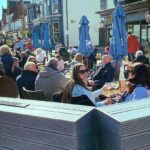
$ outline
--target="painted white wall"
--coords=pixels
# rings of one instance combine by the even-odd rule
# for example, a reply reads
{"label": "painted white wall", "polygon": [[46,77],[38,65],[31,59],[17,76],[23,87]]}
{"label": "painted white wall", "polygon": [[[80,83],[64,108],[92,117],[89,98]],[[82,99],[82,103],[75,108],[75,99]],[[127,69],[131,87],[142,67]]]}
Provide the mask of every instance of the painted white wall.
{"label": "painted white wall", "polygon": [[114,0],[107,0],[107,9],[112,8],[114,8]]}
{"label": "painted white wall", "polygon": [[[98,16],[95,12],[100,10],[100,0],[68,0],[68,13],[69,31],[69,44],[74,46],[78,46],[79,36],[78,27],[79,29],[79,22],[82,16],[85,14],[90,22],[89,27],[90,25],[90,36],[91,40],[94,45],[98,45],[99,37],[98,39],[99,32],[98,27],[99,29],[99,21],[100,23],[99,14]],[[67,35],[66,26],[66,0],[63,0],[63,17],[64,33],[65,45],[66,43],[66,33]]]}

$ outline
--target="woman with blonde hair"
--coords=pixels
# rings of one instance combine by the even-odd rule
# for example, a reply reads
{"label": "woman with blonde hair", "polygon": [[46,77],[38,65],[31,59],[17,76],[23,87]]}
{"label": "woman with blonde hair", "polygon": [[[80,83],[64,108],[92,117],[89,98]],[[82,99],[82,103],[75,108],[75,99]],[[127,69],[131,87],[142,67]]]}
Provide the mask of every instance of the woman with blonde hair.
{"label": "woman with blonde hair", "polygon": [[74,57],[74,58],[71,63],[71,68],[73,68],[75,64],[82,63],[83,63],[83,55],[79,53],[77,53]]}
{"label": "woman with blonde hair", "polygon": [[12,77],[12,74],[11,70],[13,63],[13,57],[12,57],[10,48],[6,45],[4,45],[0,47],[0,49],[1,61],[2,61],[5,72],[5,73],[7,76]]}
{"label": "woman with blonde hair", "polygon": [[39,63],[43,63],[46,57],[46,52],[40,48],[37,48],[35,51],[36,57],[36,61]]}

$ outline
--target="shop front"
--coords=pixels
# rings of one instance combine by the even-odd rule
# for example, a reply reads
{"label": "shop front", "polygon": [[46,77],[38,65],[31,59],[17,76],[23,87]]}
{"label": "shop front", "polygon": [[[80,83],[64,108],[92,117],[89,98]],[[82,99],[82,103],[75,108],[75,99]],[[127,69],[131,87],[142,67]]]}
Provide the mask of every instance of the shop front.
{"label": "shop front", "polygon": [[[143,0],[145,1],[140,1],[129,4],[123,5],[122,7],[124,10],[126,14],[126,25],[127,31],[131,31],[134,35],[136,35],[138,39],[141,46],[141,48],[150,59],[150,23],[146,17],[149,14],[150,6],[149,0]],[[109,9],[107,10],[96,12],[101,15],[101,16],[104,20],[105,34],[105,43],[103,43],[105,46],[107,42],[108,44],[111,37],[111,32],[112,16],[111,18],[112,11],[115,9]]]}
{"label": "shop front", "polygon": [[63,37],[63,26],[62,19],[62,15],[58,15],[52,16],[54,15],[50,15],[44,18],[38,18],[33,21],[33,27],[37,26],[39,30],[39,39],[40,37],[40,27],[41,27],[43,23],[48,23],[48,30],[50,38],[51,43],[52,45],[52,49],[56,47],[54,46],[60,43],[64,44]]}
{"label": "shop front", "polygon": [[49,18],[49,23],[48,21],[49,25],[49,30],[51,38],[51,41],[54,49],[54,46],[60,43],[64,44],[63,37],[63,26],[62,15],[60,14],[58,15],[54,15],[56,16],[51,15]]}

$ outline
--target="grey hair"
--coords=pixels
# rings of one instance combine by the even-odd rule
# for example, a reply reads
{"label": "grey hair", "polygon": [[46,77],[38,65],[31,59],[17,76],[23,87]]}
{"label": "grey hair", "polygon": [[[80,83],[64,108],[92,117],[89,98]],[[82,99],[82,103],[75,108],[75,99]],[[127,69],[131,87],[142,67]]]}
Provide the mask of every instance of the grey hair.
{"label": "grey hair", "polygon": [[47,62],[46,66],[50,67],[54,67],[57,68],[58,62],[58,60],[54,57],[53,57]]}
{"label": "grey hair", "polygon": [[136,58],[143,55],[143,51],[139,50],[138,50],[135,55]]}
{"label": "grey hair", "polygon": [[36,66],[34,62],[26,62],[26,64],[24,66],[24,70],[32,71],[36,71]]}

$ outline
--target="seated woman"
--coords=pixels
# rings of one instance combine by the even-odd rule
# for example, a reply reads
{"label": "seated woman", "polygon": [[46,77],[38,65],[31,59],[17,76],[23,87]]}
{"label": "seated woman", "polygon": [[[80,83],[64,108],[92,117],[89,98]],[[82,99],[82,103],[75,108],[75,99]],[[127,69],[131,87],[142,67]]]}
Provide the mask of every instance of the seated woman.
{"label": "seated woman", "polygon": [[[88,70],[87,69],[85,65],[83,64],[79,64],[79,63],[75,65],[73,69],[72,75],[72,79],[67,85],[65,89],[63,94],[62,99],[61,101],[65,103],[72,103],[71,100],[72,97],[77,97],[85,95],[88,97],[89,101],[91,101],[94,106],[97,106],[96,99],[95,101],[96,97],[97,97],[102,93],[103,89],[103,88],[100,89],[93,92],[90,91],[87,85]],[[98,105],[99,106],[107,104],[109,104],[109,100],[107,100],[103,102],[99,102]],[[86,106],[86,103],[85,104]]]}
{"label": "seated woman", "polygon": [[40,48],[37,48],[35,52],[36,54],[36,61],[39,63],[44,63],[44,59],[46,58],[46,52]]}
{"label": "seated woman", "polygon": [[[118,101],[121,102],[134,101],[141,100],[145,98],[150,97],[150,75],[148,71],[148,69],[145,64],[139,63],[134,63],[132,66],[132,70],[130,70],[130,72],[129,77],[127,81],[128,81],[128,87],[127,91],[125,91]],[[109,98],[107,98],[110,100],[113,100]]]}
{"label": "seated woman", "polygon": [[6,76],[11,77],[12,77],[12,73],[11,70],[13,63],[13,57],[12,57],[10,48],[6,45],[4,45],[0,47],[0,49],[1,61],[3,65],[5,73]]}
{"label": "seated woman", "polygon": [[83,63],[83,55],[79,53],[78,53],[73,57],[75,58],[71,61],[70,66],[71,64],[71,70],[74,66],[75,65],[79,63]]}

